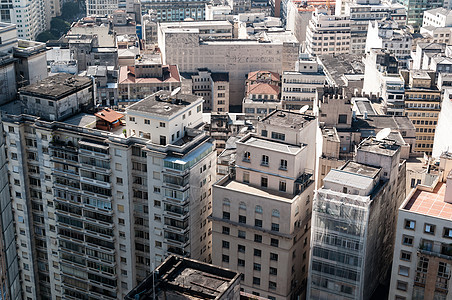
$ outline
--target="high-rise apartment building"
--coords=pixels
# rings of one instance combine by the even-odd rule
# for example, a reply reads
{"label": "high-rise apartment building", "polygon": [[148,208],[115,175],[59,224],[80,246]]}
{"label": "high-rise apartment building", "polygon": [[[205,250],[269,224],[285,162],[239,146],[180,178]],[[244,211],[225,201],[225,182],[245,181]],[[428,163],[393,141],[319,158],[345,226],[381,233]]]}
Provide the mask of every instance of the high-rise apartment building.
{"label": "high-rise apartment building", "polygon": [[[161,91],[129,107],[122,120],[108,131],[95,129],[96,118],[91,114],[70,115],[60,121],[50,122],[45,107],[66,108],[72,112],[70,105],[79,97],[93,97],[73,90],[72,81],[54,79],[35,94],[28,92],[27,102],[34,101],[43,108],[34,110],[35,116],[9,113],[2,117],[6,141],[7,165],[14,217],[21,286],[24,298],[31,299],[119,299],[148,275],[152,268],[160,263],[169,252],[210,262],[211,244],[210,222],[206,219],[211,211],[211,191],[216,169],[216,155],[214,146],[207,134],[196,128],[202,121],[202,98],[191,95],[170,95],[170,91]],[[51,94],[59,91],[66,96],[49,100],[41,95],[47,91]],[[103,110],[102,118],[108,120],[112,110]],[[10,284],[15,283],[11,274]],[[113,114],[121,119],[122,114]]]}
{"label": "high-rise apartment building", "polygon": [[18,37],[22,39],[31,40],[35,39],[37,35],[50,27],[50,20],[53,15],[50,14],[50,10],[48,6],[48,0],[37,0],[33,1],[23,0],[19,0],[15,1],[11,0],[2,1],[0,8],[0,22],[12,23],[17,25],[17,29]]}
{"label": "high-rise apartment building", "polygon": [[317,123],[314,117],[294,112],[277,110],[271,113],[257,124],[257,134],[249,134],[238,141],[235,168],[235,176],[226,176],[216,183],[213,188],[214,199],[212,217],[213,244],[212,255],[214,264],[243,273],[241,286],[245,292],[271,299],[290,299],[302,292],[306,285],[311,207],[314,186],[315,146]]}
{"label": "high-rise apartment building", "polygon": [[452,181],[450,163],[451,159],[450,154],[444,153],[440,160],[440,173],[436,177],[432,184],[418,185],[412,190],[398,210],[398,217],[389,295],[389,299],[411,299],[415,300],[426,299],[450,299],[452,249],[451,245],[452,235]]}
{"label": "high-rise apartment building", "polygon": [[308,299],[370,299],[378,284],[384,282],[391,264],[397,212],[397,208],[405,197],[405,163],[399,163],[400,148],[394,141],[386,140],[377,140],[371,137],[362,142],[357,148],[354,162],[350,161],[340,168],[331,170],[323,181],[324,185],[315,196],[312,209],[311,246],[308,289]]}

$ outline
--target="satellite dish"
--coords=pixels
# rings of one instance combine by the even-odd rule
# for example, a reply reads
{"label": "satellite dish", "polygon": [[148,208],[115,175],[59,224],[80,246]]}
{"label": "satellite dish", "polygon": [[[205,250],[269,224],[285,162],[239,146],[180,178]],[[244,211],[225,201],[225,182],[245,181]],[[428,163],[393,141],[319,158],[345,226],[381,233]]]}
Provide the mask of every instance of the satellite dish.
{"label": "satellite dish", "polygon": [[391,132],[391,128],[385,128],[383,129],[377,133],[376,138],[376,140],[381,141],[388,137],[388,136]]}
{"label": "satellite dish", "polygon": [[181,88],[182,87],[178,87],[171,92],[171,96],[174,96],[180,92]]}
{"label": "satellite dish", "polygon": [[309,108],[309,105],[304,105],[299,111],[300,114],[304,114]]}

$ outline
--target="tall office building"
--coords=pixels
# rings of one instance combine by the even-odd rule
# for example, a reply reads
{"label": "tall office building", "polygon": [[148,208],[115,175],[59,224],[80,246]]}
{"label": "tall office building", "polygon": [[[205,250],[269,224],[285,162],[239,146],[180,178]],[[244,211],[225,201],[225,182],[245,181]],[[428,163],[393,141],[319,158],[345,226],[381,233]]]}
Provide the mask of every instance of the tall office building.
{"label": "tall office building", "polygon": [[248,293],[271,299],[291,299],[302,292],[306,285],[311,207],[314,186],[315,144],[317,125],[315,117],[288,111],[274,111],[257,124],[257,134],[248,134],[237,142],[237,151],[235,167],[235,176],[226,176],[214,185],[213,190],[214,197],[212,218],[213,244],[212,252],[213,264],[243,273],[241,287]]}
{"label": "tall office building", "polygon": [[205,6],[210,2],[206,0],[197,0],[193,1],[181,0],[162,1],[150,0],[141,0],[142,10],[145,12],[154,11],[157,16],[157,21],[161,22],[178,21],[183,21],[186,19],[191,19],[199,21],[205,20]]}
{"label": "tall office building", "polygon": [[397,209],[405,197],[405,163],[399,163],[400,153],[400,147],[393,142],[388,140],[379,141],[371,137],[363,141],[357,149],[354,161],[350,161],[340,168],[331,170],[323,181],[324,185],[317,193],[314,199],[312,211],[311,246],[308,289],[308,299],[370,299],[378,284],[384,282],[391,266]]}
{"label": "tall office building", "polygon": [[17,243],[21,286],[24,299],[121,299],[157,265],[162,261],[167,253],[173,253],[206,261],[210,260],[211,234],[207,217],[211,211],[211,187],[216,167],[214,147],[206,133],[196,128],[202,121],[202,97],[190,95],[172,95],[167,91],[161,91],[129,107],[124,115],[108,108],[93,115],[76,113],[93,105],[91,79],[65,75],[32,85],[21,91],[21,101],[27,109],[27,115],[11,112],[3,116],[3,127],[6,137],[9,177]]}
{"label": "tall office building", "polygon": [[448,7],[448,0],[444,1],[445,0],[435,0],[426,2],[421,0],[398,0],[398,3],[402,4],[406,8],[407,12],[407,25],[410,25],[418,32],[423,23],[424,12],[430,10],[443,7],[444,6]]}

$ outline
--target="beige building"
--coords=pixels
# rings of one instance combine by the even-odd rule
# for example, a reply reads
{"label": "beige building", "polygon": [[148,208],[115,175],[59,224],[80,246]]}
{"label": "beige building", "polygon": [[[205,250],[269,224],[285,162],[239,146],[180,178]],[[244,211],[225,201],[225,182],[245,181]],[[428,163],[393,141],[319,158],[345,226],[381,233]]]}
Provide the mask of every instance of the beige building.
{"label": "beige building", "polygon": [[209,69],[201,68],[194,72],[186,72],[179,74],[181,75],[182,93],[192,94],[203,97],[205,101],[203,106],[204,112],[229,112],[229,74],[226,72],[211,72]]}
{"label": "beige building", "polygon": [[312,15],[312,17],[307,28],[306,39],[306,48],[307,52],[314,55],[327,54],[348,54],[350,51],[350,20],[349,16],[342,16],[328,15],[317,10]]}
{"label": "beige building", "polygon": [[416,128],[416,143],[414,151],[426,153],[430,155],[432,154],[434,140],[436,127],[440,110],[441,98],[441,91],[437,89],[433,82],[434,75],[425,71],[417,70],[412,70],[409,74],[408,86],[405,87],[405,115],[407,115],[413,123]]}
{"label": "beige building", "polygon": [[280,89],[281,83],[280,76],[278,73],[267,71],[258,71],[249,73],[246,82],[245,96],[242,105],[242,110],[246,115],[256,117],[263,117],[270,113],[276,109],[281,109],[282,105],[280,99]]}
{"label": "beige building", "polygon": [[236,171],[235,177],[226,176],[214,185],[212,222],[213,236],[212,259],[213,263],[242,273],[242,287],[244,292],[271,299],[291,299],[301,293],[306,286],[311,208],[314,187],[315,141],[317,127],[315,118],[294,112],[276,110],[257,124],[257,134],[248,134],[237,142]]}
{"label": "beige building", "polygon": [[195,72],[199,68],[207,68],[213,72],[229,72],[230,93],[229,106],[241,106],[245,90],[243,82],[247,73],[259,70],[268,70],[279,73],[288,70],[293,70],[298,59],[299,44],[292,32],[267,32],[260,34],[253,39],[245,40],[212,38],[202,40],[199,29],[187,28],[183,24],[179,27],[171,28],[159,23],[158,36],[158,43],[161,50],[164,63],[176,64],[181,72]]}
{"label": "beige building", "polygon": [[433,183],[426,185],[419,185],[413,189],[399,208],[392,269],[390,290],[388,299],[451,299],[449,292],[452,288],[451,281],[451,272],[452,250],[451,244],[452,238],[452,183],[450,158],[442,157],[440,164],[440,174]]}

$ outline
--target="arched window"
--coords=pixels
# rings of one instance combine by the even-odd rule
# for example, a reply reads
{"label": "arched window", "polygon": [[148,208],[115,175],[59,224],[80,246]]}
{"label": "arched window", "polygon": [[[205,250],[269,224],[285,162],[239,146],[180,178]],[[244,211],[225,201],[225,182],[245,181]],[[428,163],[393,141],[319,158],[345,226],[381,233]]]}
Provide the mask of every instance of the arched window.
{"label": "arched window", "polygon": [[280,216],[280,214],[279,210],[275,209],[272,211],[272,216],[275,217],[279,218]]}
{"label": "arched window", "polygon": [[228,198],[224,198],[223,203],[224,206],[230,206],[230,200]]}
{"label": "arched window", "polygon": [[258,204],[255,208],[255,213],[257,213],[262,214],[263,212],[263,210],[261,206],[259,205]]}
{"label": "arched window", "polygon": [[240,202],[239,205],[239,209],[246,210],[246,204],[244,202]]}
{"label": "arched window", "polygon": [[295,211],[295,215],[296,217],[299,213],[299,206],[296,206]]}

